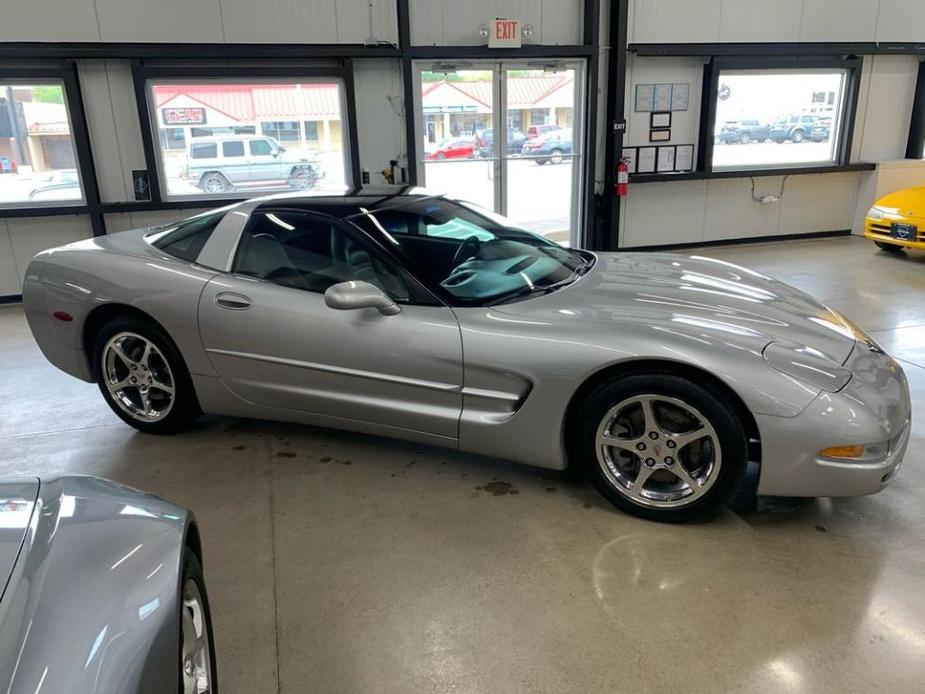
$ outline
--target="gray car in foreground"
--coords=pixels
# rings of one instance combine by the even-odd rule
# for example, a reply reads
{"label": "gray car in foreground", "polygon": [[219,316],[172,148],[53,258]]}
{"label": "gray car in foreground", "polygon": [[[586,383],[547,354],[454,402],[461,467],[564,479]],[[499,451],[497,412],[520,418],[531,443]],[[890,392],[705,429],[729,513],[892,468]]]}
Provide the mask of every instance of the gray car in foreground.
{"label": "gray car in foreground", "polygon": [[94,382],[117,415],[143,432],[180,431],[202,412],[308,423],[420,441],[554,469],[581,467],[609,500],[622,509],[653,520],[685,520],[713,511],[737,489],[748,462],[760,463],[759,495],[804,497],[870,494],[883,488],[895,475],[908,442],[911,407],[902,368],[848,319],[793,288],[753,271],[700,255],[591,252],[560,247],[476,206],[415,190],[393,195],[361,190],[339,197],[278,196],[251,200],[164,227],[144,229],[88,240],[39,254],[27,269],[23,298],[31,330],[49,361],[78,378]]}
{"label": "gray car in foreground", "polygon": [[217,691],[209,612],[201,565],[201,548],[196,524],[189,511],[153,496],[99,478],[65,476],[0,481],[0,564],[5,585],[0,606],[0,688],[11,694],[36,694],[42,692],[67,692],[71,694],[124,694],[211,693]]}

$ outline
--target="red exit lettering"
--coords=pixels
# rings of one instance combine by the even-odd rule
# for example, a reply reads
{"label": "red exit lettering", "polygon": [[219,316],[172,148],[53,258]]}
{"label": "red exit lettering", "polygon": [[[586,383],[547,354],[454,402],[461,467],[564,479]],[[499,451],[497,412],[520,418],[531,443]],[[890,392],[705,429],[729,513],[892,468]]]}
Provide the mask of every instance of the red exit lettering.
{"label": "red exit lettering", "polygon": [[512,39],[516,38],[516,30],[518,22],[515,20],[500,20],[496,22],[496,39]]}

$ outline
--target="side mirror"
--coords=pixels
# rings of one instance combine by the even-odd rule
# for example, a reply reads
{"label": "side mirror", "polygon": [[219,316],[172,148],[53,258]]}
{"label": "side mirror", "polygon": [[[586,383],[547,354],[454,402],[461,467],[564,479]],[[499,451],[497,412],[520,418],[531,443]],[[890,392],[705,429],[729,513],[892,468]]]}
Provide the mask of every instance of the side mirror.
{"label": "side mirror", "polygon": [[339,310],[352,310],[364,308],[376,308],[382,315],[394,315],[401,312],[401,308],[377,287],[367,282],[361,281],[347,281],[330,286],[325,292],[324,296],[326,305],[331,308]]}

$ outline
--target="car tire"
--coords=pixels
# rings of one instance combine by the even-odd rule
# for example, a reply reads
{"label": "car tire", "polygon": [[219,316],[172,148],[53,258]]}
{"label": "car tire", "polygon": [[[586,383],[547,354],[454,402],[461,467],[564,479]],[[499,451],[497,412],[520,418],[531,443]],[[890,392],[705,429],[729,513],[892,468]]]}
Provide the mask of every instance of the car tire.
{"label": "car tire", "polygon": [[230,191],[232,187],[230,183],[223,174],[216,172],[208,172],[201,177],[199,186],[204,192],[212,194],[221,193]]}
{"label": "car tire", "polygon": [[886,252],[897,255],[904,254],[904,247],[900,245],[885,242],[875,241],[875,245],[880,249]]}
{"label": "car tire", "polygon": [[143,432],[154,434],[173,434],[188,428],[201,414],[191,377],[180,353],[166,334],[156,326],[132,317],[118,317],[105,324],[95,337],[93,344],[93,366],[99,389],[110,408],[126,423]]}
{"label": "car tire", "polygon": [[801,143],[804,139],[804,135],[802,130],[795,130],[791,135],[791,141],[796,144]]}
{"label": "car tire", "polygon": [[548,163],[549,163],[549,159],[536,159],[534,160],[537,165],[544,165]]}
{"label": "car tire", "polygon": [[180,626],[179,633],[179,686],[178,691],[184,693],[205,691],[209,694],[218,694],[218,682],[211,614],[200,560],[190,548],[185,547],[183,557],[183,570],[178,601]]}
{"label": "car tire", "polygon": [[437,160],[442,160],[446,159],[446,155],[442,152],[438,152],[435,156],[434,158]]}
{"label": "car tire", "polygon": [[557,148],[553,148],[550,153],[550,157],[548,161],[555,165],[561,164],[563,160],[563,151]]}
{"label": "car tire", "polygon": [[[712,515],[730,498],[740,483],[748,462],[748,438],[739,416],[727,404],[729,398],[712,385],[666,373],[654,372],[610,379],[597,386],[584,401],[579,412],[572,450],[599,492],[616,507],[631,514],[654,521],[683,522]],[[644,475],[640,488],[635,488],[640,475]]]}
{"label": "car tire", "polygon": [[295,167],[290,173],[287,184],[290,188],[297,190],[307,190],[313,188],[316,180],[311,167]]}
{"label": "car tire", "polygon": [[750,137],[748,133],[742,133],[739,139],[739,143],[745,145],[745,144],[749,144],[750,141]]}

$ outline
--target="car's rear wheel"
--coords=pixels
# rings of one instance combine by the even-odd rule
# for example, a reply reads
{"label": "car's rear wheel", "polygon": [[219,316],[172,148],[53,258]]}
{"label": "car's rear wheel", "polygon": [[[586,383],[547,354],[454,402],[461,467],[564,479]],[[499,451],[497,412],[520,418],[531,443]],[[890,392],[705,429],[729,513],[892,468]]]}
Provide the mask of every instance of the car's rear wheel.
{"label": "car's rear wheel", "polygon": [[791,134],[791,139],[793,143],[801,143],[804,138],[804,133],[800,130],[796,130]]}
{"label": "car's rear wheel", "polygon": [[174,433],[185,429],[201,414],[191,379],[181,356],[171,340],[158,328],[134,318],[127,317],[115,319],[105,324],[96,337],[94,351],[94,366],[99,388],[109,406],[124,421],[142,432],[159,434]]}
{"label": "car's rear wheel", "polygon": [[229,191],[232,187],[229,181],[221,173],[213,172],[204,174],[200,182],[200,188],[207,193],[220,193]]}
{"label": "car's rear wheel", "polygon": [[287,181],[289,187],[299,190],[305,190],[313,187],[315,180],[312,170],[306,166],[294,169],[291,173]]}
{"label": "car's rear wheel", "polygon": [[556,165],[562,163],[563,159],[563,153],[561,149],[555,148],[550,152],[550,156],[549,161]]}
{"label": "car's rear wheel", "polygon": [[596,388],[584,402],[574,443],[579,462],[584,465],[597,489],[618,508],[646,519],[671,522],[686,521],[714,513],[736,490],[747,464],[747,438],[743,424],[721,393],[711,386],[666,373],[651,373],[609,380]]}
{"label": "car's rear wheel", "polygon": [[750,141],[750,137],[748,133],[743,132],[740,137],[739,142],[744,145],[744,144],[748,144]]}
{"label": "car's rear wheel", "polygon": [[201,566],[198,557],[187,547],[184,551],[184,564],[180,596],[180,650],[179,677],[183,694],[216,694],[218,690],[217,684],[216,665],[210,610]]}
{"label": "car's rear wheel", "polygon": [[887,242],[874,241],[875,245],[882,250],[889,253],[898,254],[904,254],[904,248],[897,244],[885,243]]}

